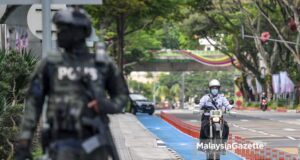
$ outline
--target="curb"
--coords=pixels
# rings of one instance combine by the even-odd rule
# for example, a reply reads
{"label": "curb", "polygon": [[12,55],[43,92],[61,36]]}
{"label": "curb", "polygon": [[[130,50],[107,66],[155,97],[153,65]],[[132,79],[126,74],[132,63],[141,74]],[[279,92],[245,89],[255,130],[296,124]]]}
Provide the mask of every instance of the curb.
{"label": "curb", "polygon": [[[296,113],[300,113],[300,110],[298,110],[292,109],[292,110],[284,108],[277,108],[276,110],[270,109],[268,107],[267,111],[277,112],[281,112]],[[234,108],[234,110],[238,110],[249,111],[261,111],[261,109],[252,107],[242,107],[238,108]]]}

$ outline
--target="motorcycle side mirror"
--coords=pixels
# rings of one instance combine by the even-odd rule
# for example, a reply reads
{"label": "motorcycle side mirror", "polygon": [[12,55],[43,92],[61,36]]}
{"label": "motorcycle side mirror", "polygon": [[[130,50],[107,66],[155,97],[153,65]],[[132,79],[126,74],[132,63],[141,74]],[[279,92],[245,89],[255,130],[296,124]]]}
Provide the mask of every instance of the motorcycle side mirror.
{"label": "motorcycle side mirror", "polygon": [[230,105],[233,105],[234,104],[234,100],[232,99],[230,99],[229,102]]}
{"label": "motorcycle side mirror", "polygon": [[199,99],[195,99],[194,102],[195,104],[199,104],[200,102],[200,100]]}

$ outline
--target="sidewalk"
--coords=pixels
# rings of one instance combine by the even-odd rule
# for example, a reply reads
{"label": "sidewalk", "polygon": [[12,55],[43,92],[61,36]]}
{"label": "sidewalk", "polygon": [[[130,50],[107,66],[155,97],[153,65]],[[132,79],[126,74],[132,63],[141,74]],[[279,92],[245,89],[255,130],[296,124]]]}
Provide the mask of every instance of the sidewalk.
{"label": "sidewalk", "polygon": [[177,160],[176,154],[173,153],[165,147],[160,146],[156,142],[160,142],[158,138],[147,130],[137,119],[134,115],[127,113],[124,114],[110,115],[110,126],[113,137],[116,144],[119,155],[121,160]]}

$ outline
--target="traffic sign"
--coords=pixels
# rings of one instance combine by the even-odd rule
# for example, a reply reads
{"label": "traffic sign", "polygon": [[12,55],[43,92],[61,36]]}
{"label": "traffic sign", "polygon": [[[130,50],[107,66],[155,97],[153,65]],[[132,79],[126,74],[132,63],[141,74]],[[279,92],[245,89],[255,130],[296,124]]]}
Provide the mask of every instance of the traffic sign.
{"label": "traffic sign", "polygon": [[[34,34],[37,38],[42,39],[43,35],[42,34],[42,6],[39,4],[34,4],[36,5],[32,5],[28,12],[27,17],[27,22],[29,30]],[[56,11],[65,9],[67,8],[66,5],[57,4],[53,4],[52,6],[51,4],[51,15],[53,15]],[[52,22],[51,29],[51,38],[52,40],[56,40],[56,34],[52,34],[56,32],[56,28],[54,24]]]}
{"label": "traffic sign", "polygon": [[[96,4],[102,4],[102,0],[51,0],[51,4],[70,4],[79,5]],[[43,0],[1,0],[0,3],[0,4],[13,5],[24,5],[37,4],[41,4]]]}

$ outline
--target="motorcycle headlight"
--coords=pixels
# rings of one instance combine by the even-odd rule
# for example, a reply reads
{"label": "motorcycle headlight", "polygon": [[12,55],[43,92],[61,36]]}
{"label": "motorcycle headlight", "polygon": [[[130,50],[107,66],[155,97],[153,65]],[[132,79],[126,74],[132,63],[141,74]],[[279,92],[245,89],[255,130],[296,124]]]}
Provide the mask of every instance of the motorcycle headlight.
{"label": "motorcycle headlight", "polygon": [[219,122],[220,120],[220,118],[219,117],[215,117],[211,120],[213,120],[213,122]]}

